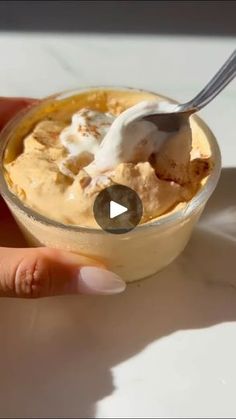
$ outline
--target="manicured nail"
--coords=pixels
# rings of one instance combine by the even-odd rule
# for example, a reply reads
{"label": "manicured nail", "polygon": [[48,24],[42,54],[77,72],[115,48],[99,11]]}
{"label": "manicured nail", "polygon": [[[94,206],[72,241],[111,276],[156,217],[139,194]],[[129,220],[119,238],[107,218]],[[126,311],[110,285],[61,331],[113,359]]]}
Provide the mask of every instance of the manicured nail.
{"label": "manicured nail", "polygon": [[79,272],[78,283],[78,291],[83,294],[96,294],[105,295],[121,293],[125,290],[126,286],[125,282],[117,275],[105,269],[100,268],[91,266],[92,267],[88,267],[84,266],[85,267],[80,268]]}

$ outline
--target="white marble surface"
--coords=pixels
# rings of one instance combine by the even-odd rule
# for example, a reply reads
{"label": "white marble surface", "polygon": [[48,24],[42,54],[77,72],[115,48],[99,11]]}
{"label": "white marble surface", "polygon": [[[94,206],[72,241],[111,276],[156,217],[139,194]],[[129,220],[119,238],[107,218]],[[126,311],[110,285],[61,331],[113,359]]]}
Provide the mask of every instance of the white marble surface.
{"label": "white marble surface", "polygon": [[[0,300],[0,417],[176,417],[235,417],[236,354],[236,197],[235,193],[236,173],[236,144],[235,131],[236,85],[234,81],[202,114],[217,136],[222,150],[224,168],[219,185],[191,239],[190,243],[181,257],[155,278],[130,286],[124,295],[110,298],[75,298],[63,297],[38,301]],[[0,95],[41,97],[56,91],[88,85],[111,84],[135,86],[155,90],[183,101],[192,97],[204,85],[235,47],[235,38],[189,38],[146,36],[111,36],[16,34],[0,33],[1,64],[0,69]]]}

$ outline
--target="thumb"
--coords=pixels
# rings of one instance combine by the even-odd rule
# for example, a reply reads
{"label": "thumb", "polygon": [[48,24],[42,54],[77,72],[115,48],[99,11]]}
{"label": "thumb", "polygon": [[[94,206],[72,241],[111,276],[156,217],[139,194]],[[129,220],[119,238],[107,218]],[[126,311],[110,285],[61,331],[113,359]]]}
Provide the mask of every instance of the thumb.
{"label": "thumb", "polygon": [[0,248],[0,296],[33,298],[67,294],[97,294],[104,295],[120,293],[125,290],[125,282],[115,274],[107,270],[97,262],[85,257],[68,252],[46,248],[18,249]]}
{"label": "thumb", "polygon": [[35,99],[21,98],[4,98],[0,97],[0,130],[6,125],[8,121],[12,118],[20,111],[25,108],[29,107],[38,102],[39,101]]}

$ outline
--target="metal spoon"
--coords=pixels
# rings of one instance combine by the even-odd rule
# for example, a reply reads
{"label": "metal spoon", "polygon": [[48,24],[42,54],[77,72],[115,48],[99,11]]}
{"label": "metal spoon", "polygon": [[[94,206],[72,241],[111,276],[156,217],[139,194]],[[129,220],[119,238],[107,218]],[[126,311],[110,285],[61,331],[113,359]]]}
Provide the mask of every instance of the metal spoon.
{"label": "metal spoon", "polygon": [[147,116],[143,119],[150,121],[154,123],[158,126],[159,130],[169,132],[177,131],[180,127],[190,116],[192,114],[198,111],[208,104],[212,100],[233,80],[236,75],[236,49],[216,74],[199,94],[190,101],[183,104],[177,105],[175,112],[166,113],[160,112],[160,113]]}

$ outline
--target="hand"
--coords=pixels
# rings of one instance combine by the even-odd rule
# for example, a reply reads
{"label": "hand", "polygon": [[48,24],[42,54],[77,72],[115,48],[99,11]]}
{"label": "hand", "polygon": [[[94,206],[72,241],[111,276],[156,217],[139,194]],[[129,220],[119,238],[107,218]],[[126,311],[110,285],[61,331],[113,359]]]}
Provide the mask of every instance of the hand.
{"label": "hand", "polygon": [[[39,248],[26,248],[25,241],[1,196],[0,197],[0,296],[32,298],[66,294],[98,294],[103,295],[121,293],[125,288],[125,283],[115,274],[107,270],[98,261],[72,253],[43,247]],[[31,105],[34,101],[30,99],[10,99],[0,98],[0,129],[19,111],[25,107]]]}

